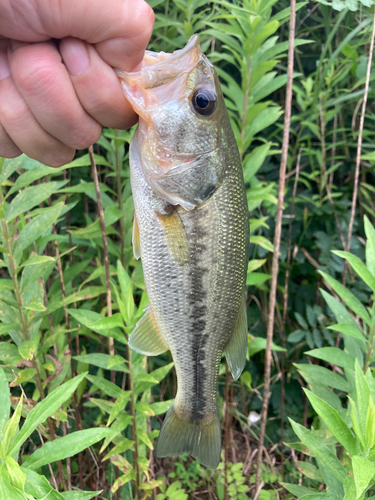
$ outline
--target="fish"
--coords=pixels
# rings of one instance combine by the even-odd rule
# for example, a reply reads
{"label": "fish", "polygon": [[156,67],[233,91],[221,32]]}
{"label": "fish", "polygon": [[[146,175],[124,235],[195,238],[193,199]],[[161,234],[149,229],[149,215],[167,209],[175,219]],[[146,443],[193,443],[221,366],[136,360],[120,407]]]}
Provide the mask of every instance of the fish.
{"label": "fish", "polygon": [[133,249],[135,258],[141,257],[149,305],[128,339],[131,349],[148,356],[156,356],[170,349],[177,376],[177,393],[162,425],[156,446],[156,455],[160,458],[188,453],[205,466],[214,469],[220,464],[221,430],[217,396],[218,375],[221,358],[224,352],[234,379],[238,379],[246,363],[248,329],[247,324],[245,287],[249,253],[249,215],[240,157],[218,78],[213,66],[201,50],[198,36],[194,35],[183,49],[170,53],[146,51],[141,67],[131,73],[117,71],[125,95],[139,116],[139,123],[130,145],[130,173],[135,212],[133,231]]}

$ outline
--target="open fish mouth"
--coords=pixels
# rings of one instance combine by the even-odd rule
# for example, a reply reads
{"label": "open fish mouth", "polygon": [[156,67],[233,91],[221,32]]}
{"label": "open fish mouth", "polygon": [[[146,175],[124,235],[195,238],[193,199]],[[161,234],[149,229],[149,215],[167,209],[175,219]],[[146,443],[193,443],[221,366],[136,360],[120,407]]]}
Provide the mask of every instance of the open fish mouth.
{"label": "open fish mouth", "polygon": [[144,177],[156,194],[173,205],[180,205],[188,210],[200,205],[215,191],[223,176],[224,164],[219,158],[221,154],[221,124],[225,107],[218,80],[213,67],[201,50],[198,36],[194,35],[183,49],[170,53],[146,51],[141,67],[133,73],[117,71],[126,97],[140,118],[137,136],[137,147]]}
{"label": "open fish mouth", "polygon": [[[183,73],[189,73],[197,66],[201,53],[198,35],[193,35],[185,47],[172,53],[168,53],[162,52],[158,53],[146,50],[144,58],[138,71],[134,72],[125,72],[117,69],[115,70],[123,85],[128,85],[141,87],[144,89],[150,89],[158,87],[170,82]],[[127,91],[126,86],[123,90]]]}

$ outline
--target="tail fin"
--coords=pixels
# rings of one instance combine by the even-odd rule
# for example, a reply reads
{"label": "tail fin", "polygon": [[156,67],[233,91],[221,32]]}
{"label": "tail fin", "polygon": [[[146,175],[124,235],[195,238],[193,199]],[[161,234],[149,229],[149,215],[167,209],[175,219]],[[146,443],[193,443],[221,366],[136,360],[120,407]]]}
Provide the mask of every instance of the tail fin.
{"label": "tail fin", "polygon": [[174,407],[174,402],[167,413],[160,432],[156,447],[156,454],[159,458],[173,456],[181,455],[185,453],[189,453],[203,465],[213,469],[217,468],[220,462],[221,444],[221,436],[219,412],[217,410],[217,417],[210,422],[200,421],[194,421],[179,417]]}

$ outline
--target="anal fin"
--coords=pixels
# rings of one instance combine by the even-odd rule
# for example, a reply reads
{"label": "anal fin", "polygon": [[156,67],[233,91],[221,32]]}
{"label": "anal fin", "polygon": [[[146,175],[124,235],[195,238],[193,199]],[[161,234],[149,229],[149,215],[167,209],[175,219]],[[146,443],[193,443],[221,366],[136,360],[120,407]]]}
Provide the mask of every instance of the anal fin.
{"label": "anal fin", "polygon": [[178,212],[174,207],[171,212],[167,214],[157,214],[162,226],[164,235],[169,252],[179,265],[186,265],[189,261],[189,245],[185,229]]}
{"label": "anal fin", "polygon": [[142,317],[137,323],[129,338],[129,344],[131,348],[140,353],[149,356],[155,356],[160,354],[169,349],[165,340],[154,318],[151,307],[148,307]]}
{"label": "anal fin", "polygon": [[237,380],[241,374],[245,366],[246,361],[248,329],[247,328],[247,315],[245,294],[244,294],[242,303],[240,307],[237,319],[233,333],[229,340],[228,344],[225,350],[226,357],[234,380]]}
{"label": "anal fin", "polygon": [[132,238],[133,252],[135,259],[139,259],[141,255],[140,248],[140,240],[139,227],[136,214],[134,212],[133,230],[132,234]]}

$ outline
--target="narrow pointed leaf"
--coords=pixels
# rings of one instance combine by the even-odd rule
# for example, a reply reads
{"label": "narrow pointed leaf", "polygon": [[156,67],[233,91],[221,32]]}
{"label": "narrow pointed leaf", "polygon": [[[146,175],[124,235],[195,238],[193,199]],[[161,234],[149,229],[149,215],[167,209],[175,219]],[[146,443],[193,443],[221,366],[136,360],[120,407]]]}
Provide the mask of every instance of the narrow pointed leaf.
{"label": "narrow pointed leaf", "polygon": [[34,470],[53,462],[75,455],[104,438],[115,433],[111,429],[105,428],[92,428],[85,430],[79,431],[69,434],[54,441],[47,442],[40,448],[35,451],[23,464],[23,468],[31,469]]}

